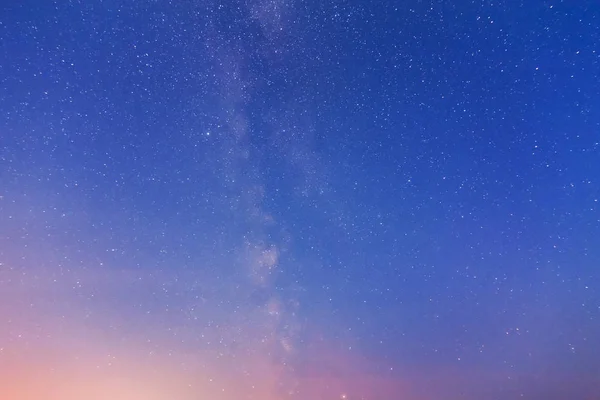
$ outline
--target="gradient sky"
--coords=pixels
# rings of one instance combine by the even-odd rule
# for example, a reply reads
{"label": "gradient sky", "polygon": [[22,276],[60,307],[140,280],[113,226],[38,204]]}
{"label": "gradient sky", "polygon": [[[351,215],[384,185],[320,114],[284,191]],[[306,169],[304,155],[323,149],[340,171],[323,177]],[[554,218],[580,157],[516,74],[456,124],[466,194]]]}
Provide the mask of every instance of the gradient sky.
{"label": "gradient sky", "polygon": [[0,398],[10,400],[317,400],[600,399],[600,4],[596,1],[454,1],[146,0],[36,1],[2,1],[0,17]]}

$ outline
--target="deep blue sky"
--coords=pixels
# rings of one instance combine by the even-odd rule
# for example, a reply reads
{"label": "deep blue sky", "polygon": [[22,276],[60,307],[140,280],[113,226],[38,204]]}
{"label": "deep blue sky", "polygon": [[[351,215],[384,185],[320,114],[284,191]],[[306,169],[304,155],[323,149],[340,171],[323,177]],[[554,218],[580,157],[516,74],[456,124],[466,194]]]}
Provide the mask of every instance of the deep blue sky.
{"label": "deep blue sky", "polygon": [[[247,375],[266,363],[266,377],[247,379],[265,382],[267,398],[463,399],[548,398],[597,399],[600,385],[600,129],[600,5],[593,1],[409,1],[398,2],[251,0],[243,1],[108,1],[8,2],[0,10],[0,250],[1,348],[52,348],[49,331],[60,328],[57,341],[69,341],[81,326],[138,344],[155,337],[159,344],[140,353],[181,351],[201,359],[203,367]],[[232,377],[246,398],[255,395]],[[89,349],[109,347],[89,340]]]}

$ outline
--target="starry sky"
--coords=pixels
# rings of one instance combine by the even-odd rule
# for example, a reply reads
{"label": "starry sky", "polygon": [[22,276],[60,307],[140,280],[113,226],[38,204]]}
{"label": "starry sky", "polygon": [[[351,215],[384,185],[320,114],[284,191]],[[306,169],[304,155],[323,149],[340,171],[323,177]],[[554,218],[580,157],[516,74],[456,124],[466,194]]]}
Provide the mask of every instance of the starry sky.
{"label": "starry sky", "polygon": [[4,1],[0,9],[0,398],[11,400],[235,400],[359,400],[600,399],[600,5],[596,0],[464,1],[139,0],[43,1]]}

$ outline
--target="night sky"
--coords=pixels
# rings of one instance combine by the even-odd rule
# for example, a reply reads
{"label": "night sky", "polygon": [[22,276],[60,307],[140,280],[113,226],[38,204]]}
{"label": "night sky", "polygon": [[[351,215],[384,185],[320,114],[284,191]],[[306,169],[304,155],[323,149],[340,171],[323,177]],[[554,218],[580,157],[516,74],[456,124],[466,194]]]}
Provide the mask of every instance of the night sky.
{"label": "night sky", "polygon": [[407,400],[600,399],[600,3],[594,0],[402,1],[199,0],[7,1],[0,6],[0,398],[8,400]]}

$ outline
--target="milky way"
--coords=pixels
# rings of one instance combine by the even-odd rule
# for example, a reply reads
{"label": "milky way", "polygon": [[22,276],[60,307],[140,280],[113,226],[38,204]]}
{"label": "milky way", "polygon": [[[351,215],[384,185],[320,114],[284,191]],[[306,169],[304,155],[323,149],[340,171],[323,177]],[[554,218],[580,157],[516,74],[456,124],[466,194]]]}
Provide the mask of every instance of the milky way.
{"label": "milky way", "polygon": [[11,400],[44,399],[188,400],[279,399],[600,399],[600,115],[600,7],[593,2],[464,3],[412,1],[371,4],[352,0],[327,3],[280,0],[214,1],[121,1],[17,2],[0,8],[0,397]]}

